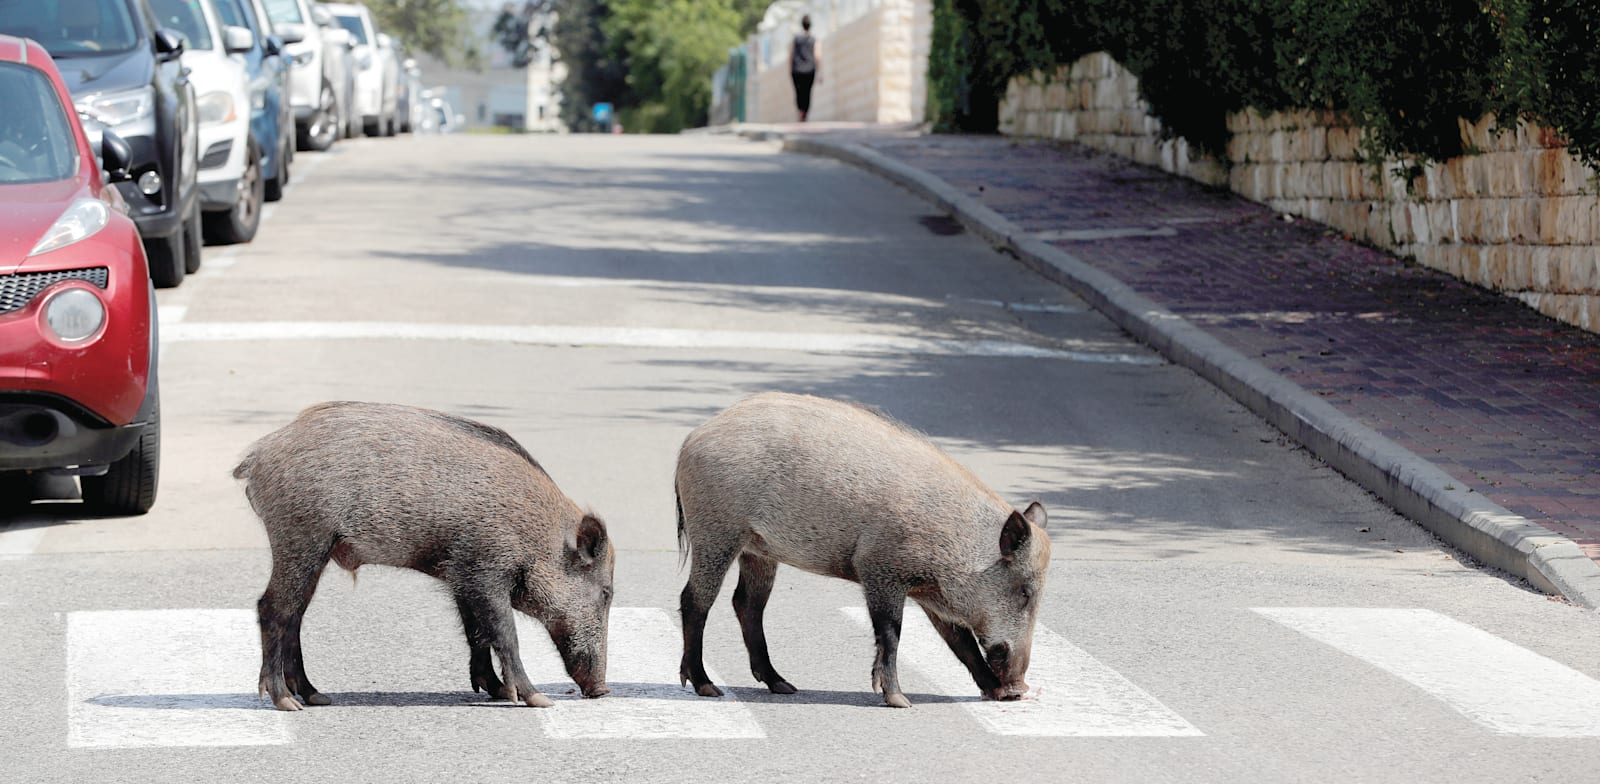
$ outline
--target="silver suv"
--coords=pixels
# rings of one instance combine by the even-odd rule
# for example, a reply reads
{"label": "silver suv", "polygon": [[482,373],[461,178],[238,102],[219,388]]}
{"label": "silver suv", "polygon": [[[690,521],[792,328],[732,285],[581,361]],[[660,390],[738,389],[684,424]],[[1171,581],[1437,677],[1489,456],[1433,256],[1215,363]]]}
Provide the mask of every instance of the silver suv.
{"label": "silver suv", "polygon": [[327,150],[350,125],[354,72],[354,43],[329,13],[309,0],[263,0],[274,31],[287,40],[301,39],[285,48],[290,64],[290,100],[296,124],[296,147],[301,150]]}

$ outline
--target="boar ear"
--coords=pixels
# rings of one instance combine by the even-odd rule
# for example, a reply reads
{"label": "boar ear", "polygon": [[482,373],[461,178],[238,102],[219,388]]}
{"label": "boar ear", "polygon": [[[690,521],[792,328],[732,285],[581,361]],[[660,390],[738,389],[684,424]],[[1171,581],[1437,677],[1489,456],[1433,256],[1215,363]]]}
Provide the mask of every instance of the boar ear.
{"label": "boar ear", "polygon": [[605,550],[607,542],[607,534],[603,524],[598,518],[591,514],[585,514],[577,527],[575,546],[575,553],[579,561],[586,566],[591,565],[599,559]]}
{"label": "boar ear", "polygon": [[1032,501],[1023,512],[1022,515],[1027,521],[1041,528],[1047,527],[1047,515],[1045,507],[1037,501]]}
{"label": "boar ear", "polygon": [[1012,560],[1018,552],[1026,547],[1032,534],[1031,526],[1021,513],[1013,511],[1002,527],[999,543],[1002,559],[1008,562]]}

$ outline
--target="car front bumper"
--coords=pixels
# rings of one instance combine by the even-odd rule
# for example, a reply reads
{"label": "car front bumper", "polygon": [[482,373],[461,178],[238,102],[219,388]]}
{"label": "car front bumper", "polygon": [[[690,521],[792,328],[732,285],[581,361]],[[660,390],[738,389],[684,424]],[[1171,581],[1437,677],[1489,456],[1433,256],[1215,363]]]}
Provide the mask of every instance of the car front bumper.
{"label": "car front bumper", "polygon": [[137,444],[146,426],[146,422],[135,422],[121,426],[110,425],[69,400],[49,395],[18,395],[0,392],[0,471],[31,470],[68,470],[106,466],[126,456]]}

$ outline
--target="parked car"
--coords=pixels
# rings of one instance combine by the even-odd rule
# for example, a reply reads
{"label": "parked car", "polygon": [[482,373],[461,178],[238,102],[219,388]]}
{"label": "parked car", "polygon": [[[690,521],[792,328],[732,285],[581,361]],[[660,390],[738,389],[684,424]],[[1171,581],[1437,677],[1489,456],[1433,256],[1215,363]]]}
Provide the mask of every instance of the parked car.
{"label": "parked car", "polygon": [[185,36],[185,48],[182,57],[196,91],[199,120],[199,179],[204,238],[209,242],[224,244],[251,241],[259,224],[264,191],[259,151],[251,134],[251,88],[242,55],[255,45],[253,35],[248,29],[223,25],[209,2],[185,0],[149,0],[160,24]]}
{"label": "parked car", "polygon": [[65,81],[45,48],[33,41],[0,34],[0,170],[0,501],[28,501],[32,475],[81,475],[83,499],[100,512],[142,514],[154,504],[159,470],[160,427],[154,292],[140,235],[121,192],[110,183],[132,181],[138,164],[130,144],[106,129],[100,140],[108,175],[103,177]]}
{"label": "parked car", "polygon": [[[298,150],[327,150],[339,137],[343,128],[341,102],[348,101],[348,92],[343,91],[350,60],[348,38],[337,44],[330,40],[328,27],[320,22],[310,0],[265,0],[265,9],[274,31],[286,39],[299,38],[298,42],[285,46],[290,62],[290,96],[296,125]],[[327,24],[335,24],[325,10],[322,14]]]}
{"label": "parked car", "polygon": [[158,26],[147,0],[0,0],[0,33],[38,41],[62,66],[61,71],[93,144],[104,127],[115,131],[132,147],[131,180],[117,184],[142,235],[152,279],[159,288],[179,286],[187,272],[198,268],[201,260],[201,230],[198,176],[198,121],[193,88],[180,61],[184,46],[181,34]]}
{"label": "parked car", "polygon": [[393,40],[386,34],[378,33],[369,10],[362,4],[330,3],[325,6],[354,39],[357,70],[355,105],[367,136],[393,136],[399,128],[397,113],[399,66]]}
{"label": "parked car", "polygon": [[401,62],[398,81],[397,102],[397,114],[400,124],[398,131],[404,134],[413,132],[420,124],[418,121],[423,110],[421,70],[414,58],[407,58]]}
{"label": "parked car", "polygon": [[223,24],[248,29],[254,38],[250,49],[239,54],[249,75],[252,91],[250,107],[252,136],[259,150],[264,177],[263,192],[265,201],[279,201],[290,180],[290,168],[295,147],[293,116],[289,101],[289,69],[285,47],[290,41],[273,31],[260,0],[210,0],[217,17]]}

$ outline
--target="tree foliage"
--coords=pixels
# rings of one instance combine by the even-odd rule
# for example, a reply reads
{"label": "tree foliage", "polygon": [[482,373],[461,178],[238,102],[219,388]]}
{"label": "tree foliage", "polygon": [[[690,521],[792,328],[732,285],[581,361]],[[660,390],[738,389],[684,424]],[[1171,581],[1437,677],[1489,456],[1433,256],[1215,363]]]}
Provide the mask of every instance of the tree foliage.
{"label": "tree foliage", "polygon": [[443,62],[454,65],[463,64],[474,67],[481,60],[481,53],[470,29],[468,12],[461,0],[363,0],[374,16],[379,29],[397,39],[407,50],[424,52]]}

